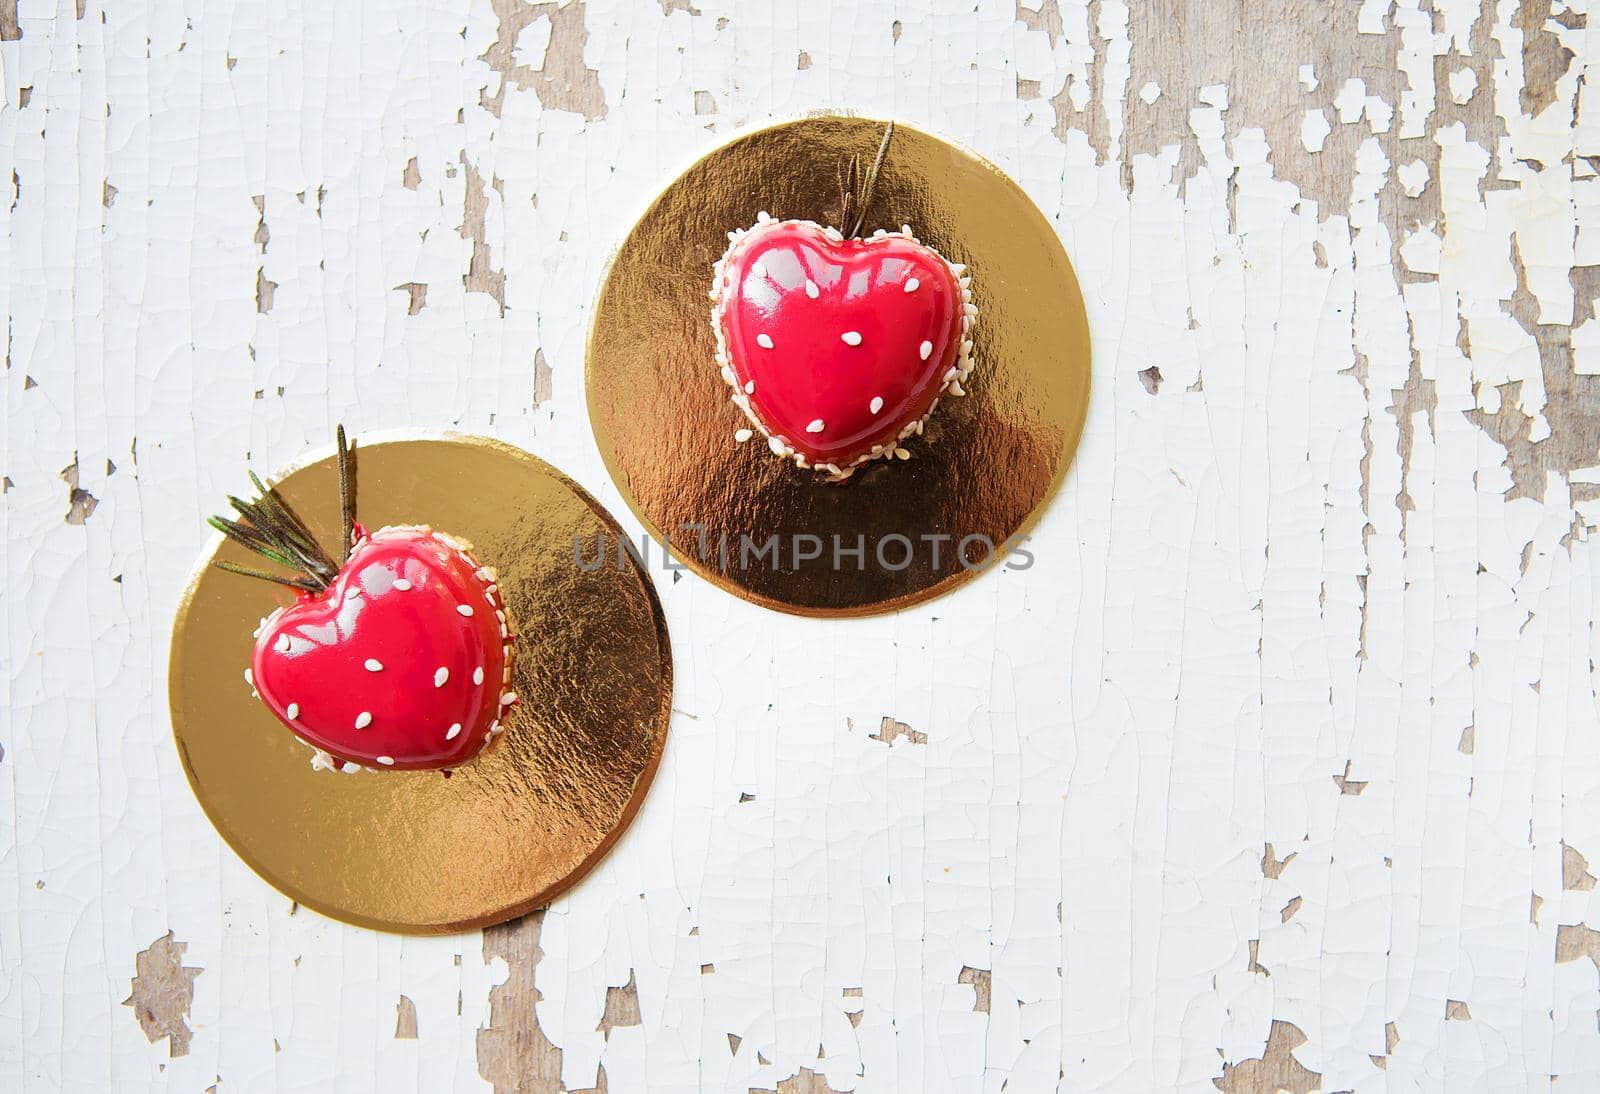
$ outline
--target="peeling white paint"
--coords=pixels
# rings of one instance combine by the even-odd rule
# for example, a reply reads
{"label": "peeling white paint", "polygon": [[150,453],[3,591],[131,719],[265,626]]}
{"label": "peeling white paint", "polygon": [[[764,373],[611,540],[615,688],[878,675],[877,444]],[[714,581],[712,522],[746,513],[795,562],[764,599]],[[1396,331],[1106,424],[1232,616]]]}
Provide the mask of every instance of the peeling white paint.
{"label": "peeling white paint", "polygon": [[1352,77],[1344,82],[1334,100],[1334,104],[1339,121],[1343,124],[1351,124],[1360,120],[1364,112],[1369,99],[1366,93],[1365,81],[1359,77]]}
{"label": "peeling white paint", "polygon": [[1401,165],[1397,170],[1397,175],[1404,193],[1409,197],[1419,197],[1427,186],[1430,176],[1429,170],[1425,161],[1418,159]]}
{"label": "peeling white paint", "polygon": [[1323,109],[1306,110],[1301,125],[1301,139],[1303,147],[1310,153],[1320,152],[1332,128]]}
{"label": "peeling white paint", "polygon": [[1413,273],[1437,276],[1440,272],[1443,240],[1430,226],[1425,226],[1407,234],[1400,248],[1400,254],[1405,267]]}

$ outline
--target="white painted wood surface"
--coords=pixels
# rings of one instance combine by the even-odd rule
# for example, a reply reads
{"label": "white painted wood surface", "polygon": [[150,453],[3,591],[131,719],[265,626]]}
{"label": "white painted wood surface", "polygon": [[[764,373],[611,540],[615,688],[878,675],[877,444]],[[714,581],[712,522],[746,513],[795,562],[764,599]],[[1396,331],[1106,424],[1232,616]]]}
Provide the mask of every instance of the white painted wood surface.
{"label": "white painted wood surface", "polygon": [[[1048,0],[781,5],[703,1],[466,4],[0,1],[0,309],[5,321],[0,819],[0,1090],[170,1090],[646,1090],[1584,1090],[1600,1083],[1600,905],[1585,853],[1600,854],[1600,724],[1596,696],[1600,377],[1600,124],[1586,3],[1372,0],[1356,5]],[[163,675],[173,604],[223,491],[350,427],[445,426],[490,433],[553,460],[630,521],[591,444],[581,385],[586,312],[607,252],[662,180],[731,128],[818,107],[894,114],[970,144],[1018,178],[1058,227],[1084,283],[1097,352],[1095,401],[1075,470],[1032,541],[1037,562],[891,619],[814,623],[761,612],[700,583],[658,576],[677,655],[677,715],[657,788],[619,850],[547,915],[488,936],[402,940],[296,913],[223,847],[188,792],[169,738]]]}

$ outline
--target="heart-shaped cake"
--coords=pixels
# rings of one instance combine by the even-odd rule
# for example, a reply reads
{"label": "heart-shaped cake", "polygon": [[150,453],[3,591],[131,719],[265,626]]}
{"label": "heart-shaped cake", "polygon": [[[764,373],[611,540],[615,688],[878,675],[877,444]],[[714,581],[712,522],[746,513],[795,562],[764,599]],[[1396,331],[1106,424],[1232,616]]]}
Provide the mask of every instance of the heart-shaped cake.
{"label": "heart-shaped cake", "polygon": [[215,567],[297,590],[298,599],[260,620],[245,680],[278,720],[313,749],[312,767],[323,770],[452,769],[474,758],[501,734],[501,719],[518,701],[510,686],[515,639],[493,568],[480,565],[467,542],[422,525],[388,526],[369,534],[357,520],[354,467],[342,425],[336,432],[342,548],[331,555],[277,492],[250,474],[259,496],[250,501],[229,497],[237,517],[212,516],[207,522],[226,537],[289,572],[273,572],[215,559]]}
{"label": "heart-shaped cake", "polygon": [[509,688],[513,641],[493,570],[479,565],[466,542],[422,526],[384,527],[369,535],[358,523],[350,555],[324,590],[302,593],[298,601],[266,618],[257,632],[249,679],[263,701],[296,735],[316,749],[315,767],[454,768],[473,758],[500,730],[499,717],[517,699]]}
{"label": "heart-shaped cake", "polygon": [[[752,228],[729,233],[730,245],[713,270],[711,320],[718,346],[717,362],[737,404],[776,454],[840,483],[868,460],[911,457],[905,442],[921,431],[943,395],[961,395],[972,366],[971,327],[977,315],[965,270],[913,236],[909,226],[857,240],[808,220],[775,220],[763,211]],[[743,427],[734,436],[743,443],[754,433]]]}

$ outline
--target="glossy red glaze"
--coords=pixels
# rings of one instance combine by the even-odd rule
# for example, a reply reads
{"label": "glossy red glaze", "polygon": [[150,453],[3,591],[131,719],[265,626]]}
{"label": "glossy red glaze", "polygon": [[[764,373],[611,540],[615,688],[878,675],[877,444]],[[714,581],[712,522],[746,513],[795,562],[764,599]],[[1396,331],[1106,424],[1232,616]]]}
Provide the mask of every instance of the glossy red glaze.
{"label": "glossy red glaze", "polygon": [[[269,618],[257,637],[252,662],[253,685],[272,712],[307,743],[343,761],[374,767],[452,769],[477,755],[502,709],[503,671],[511,655],[509,632],[502,638],[502,602],[488,575],[456,541],[423,528],[390,527],[368,535],[357,525],[360,538],[334,582],[323,593],[302,595],[298,602]],[[370,724],[356,728],[362,712],[370,714]],[[447,678],[436,686],[436,672],[447,669]],[[474,684],[474,672],[483,669],[482,684]],[[462,729],[450,738],[450,727],[459,722]]]}
{"label": "glossy red glaze", "polygon": [[[746,397],[754,417],[770,437],[778,437],[812,464],[846,468],[877,445],[893,445],[905,426],[927,415],[961,349],[963,296],[955,270],[938,252],[904,235],[835,240],[809,221],[768,221],[738,238],[724,259],[714,319],[720,326],[727,359],[740,392],[754,382]],[[850,331],[861,336],[854,346],[844,339]],[[821,431],[807,431],[819,419]]]}

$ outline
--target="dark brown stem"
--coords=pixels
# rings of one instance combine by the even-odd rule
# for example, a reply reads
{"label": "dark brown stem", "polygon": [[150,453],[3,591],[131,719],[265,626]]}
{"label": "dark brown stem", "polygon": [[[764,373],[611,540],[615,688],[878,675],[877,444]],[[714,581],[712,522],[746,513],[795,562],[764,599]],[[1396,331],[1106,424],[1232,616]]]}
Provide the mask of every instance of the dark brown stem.
{"label": "dark brown stem", "polygon": [[[859,237],[867,214],[870,209],[875,184],[886,157],[894,131],[894,121],[887,122],[874,162],[859,189],[859,198],[852,202],[848,200],[842,201],[843,209],[841,216],[844,234],[848,237]],[[849,194],[852,198],[857,192],[857,183],[859,176],[859,163],[855,156],[851,158],[849,170],[851,182]],[[850,215],[854,205],[854,220]]]}
{"label": "dark brown stem", "polygon": [[336,428],[340,498],[341,504],[341,535],[340,558],[341,565],[348,560],[356,515],[354,494],[349,467],[348,447],[344,427],[340,423]]}
{"label": "dark brown stem", "polygon": [[[837,174],[837,182],[840,205],[839,223],[843,228],[851,224],[855,214],[859,175],[859,155],[853,155],[839,166]],[[846,232],[847,236],[855,233]]]}

